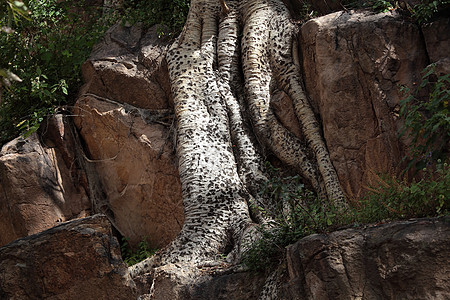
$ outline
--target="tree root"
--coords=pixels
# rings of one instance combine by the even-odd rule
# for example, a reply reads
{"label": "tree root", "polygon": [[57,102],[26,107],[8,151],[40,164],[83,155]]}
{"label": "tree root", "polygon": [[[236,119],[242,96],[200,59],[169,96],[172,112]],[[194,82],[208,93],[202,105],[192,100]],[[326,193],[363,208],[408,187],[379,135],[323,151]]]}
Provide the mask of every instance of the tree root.
{"label": "tree root", "polygon": [[[296,32],[296,27],[290,20],[288,11],[280,0],[269,0],[263,1],[251,0],[244,2],[241,9],[244,16],[243,53],[243,65],[247,96],[255,131],[271,150],[284,162],[299,169],[301,173],[321,195],[326,191],[327,198],[340,208],[345,208],[347,204],[327,149],[320,132],[320,127],[302,87],[299,67],[292,58],[296,51],[292,49],[293,42]],[[270,108],[270,97],[274,85],[288,94],[293,101],[296,114],[299,120],[309,148],[302,145],[300,141],[285,131],[273,115]],[[310,160],[309,149],[315,155],[314,163]]]}
{"label": "tree root", "polygon": [[[177,150],[185,216],[185,222],[180,233],[172,243],[154,257],[130,268],[132,277],[167,265],[200,266],[207,261],[219,262],[221,255],[228,255],[228,263],[238,263],[245,245],[257,235],[249,214],[248,203],[268,200],[257,198],[259,183],[266,180],[261,152],[257,140],[286,163],[298,169],[320,195],[345,208],[346,202],[320,132],[320,127],[302,88],[298,64],[291,57],[296,54],[292,48],[295,26],[289,21],[289,14],[281,0],[252,0],[246,1],[228,0],[225,12],[224,1],[193,0],[183,33],[167,52],[167,58],[177,121]],[[292,99],[306,139],[306,145],[281,125],[272,112],[270,106],[271,95],[277,89],[285,91]],[[240,22],[244,24],[241,51],[239,45]],[[245,105],[241,92],[245,91]],[[247,119],[247,113],[251,119],[252,127]],[[256,134],[256,139],[252,133],[251,126]],[[263,218],[260,214],[259,221],[264,222]]]}

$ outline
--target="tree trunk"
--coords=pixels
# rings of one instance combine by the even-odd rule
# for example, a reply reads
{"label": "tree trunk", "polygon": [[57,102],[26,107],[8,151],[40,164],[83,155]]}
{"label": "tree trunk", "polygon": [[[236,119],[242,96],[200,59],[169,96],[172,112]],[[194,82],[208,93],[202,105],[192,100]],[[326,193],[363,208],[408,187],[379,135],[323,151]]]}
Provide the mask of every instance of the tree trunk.
{"label": "tree trunk", "polygon": [[[321,129],[303,90],[297,55],[296,26],[291,22],[288,11],[281,0],[245,0],[224,2],[220,0],[192,0],[188,18],[182,33],[167,53],[167,58],[177,121],[177,152],[185,213],[185,223],[179,235],[169,246],[154,257],[131,268],[131,275],[135,276],[167,264],[211,265],[219,261],[220,256],[228,255],[228,263],[238,263],[242,249],[243,241],[253,236],[252,224],[263,221],[250,219],[249,202],[259,201],[257,193],[258,184],[265,179],[261,150],[271,151],[287,164],[295,168],[323,199],[327,199],[342,209],[346,207],[346,202],[321,134]],[[296,113],[301,123],[306,142],[302,142],[280,124],[270,107],[271,95],[283,90],[293,101]]]}

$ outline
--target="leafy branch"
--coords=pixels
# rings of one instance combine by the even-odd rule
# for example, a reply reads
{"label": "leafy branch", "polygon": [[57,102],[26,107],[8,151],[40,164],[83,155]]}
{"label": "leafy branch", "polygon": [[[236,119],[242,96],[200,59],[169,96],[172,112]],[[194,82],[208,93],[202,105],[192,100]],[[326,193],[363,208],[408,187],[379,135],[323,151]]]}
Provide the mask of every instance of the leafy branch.
{"label": "leafy branch", "polygon": [[[439,76],[436,72],[435,63],[424,69],[424,74],[421,82],[415,90],[405,87],[400,87],[405,97],[401,102],[400,116],[404,117],[404,126],[400,132],[400,137],[406,135],[411,141],[410,154],[404,158],[409,160],[407,170],[414,166],[419,170],[433,163],[439,159],[446,160],[448,152],[448,147],[450,140],[450,117],[449,112],[450,90],[450,74]],[[429,91],[427,99],[421,99],[419,95],[424,91]]]}

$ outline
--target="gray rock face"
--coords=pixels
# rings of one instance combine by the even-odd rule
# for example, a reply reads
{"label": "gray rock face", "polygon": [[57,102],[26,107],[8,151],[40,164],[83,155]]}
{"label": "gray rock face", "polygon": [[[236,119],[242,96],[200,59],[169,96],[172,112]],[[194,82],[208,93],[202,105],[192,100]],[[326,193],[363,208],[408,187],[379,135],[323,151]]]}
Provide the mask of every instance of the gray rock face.
{"label": "gray rock face", "polygon": [[111,235],[111,227],[107,219],[100,215],[90,217],[65,223],[38,234],[23,238],[0,248],[0,299],[58,299],[62,300],[75,299],[135,299],[134,283],[128,278],[127,267],[122,261],[118,241]]}
{"label": "gray rock face", "polygon": [[429,299],[450,299],[450,258],[448,254],[450,247],[450,217],[438,219],[421,219],[374,226],[361,229],[350,229],[334,232],[327,235],[311,235],[288,247],[287,254],[287,261],[289,273],[288,287],[284,289],[286,299]]}
{"label": "gray rock face", "polygon": [[75,217],[83,217],[89,214],[91,205],[83,185],[83,175],[77,167],[76,160],[70,142],[72,141],[70,130],[61,115],[52,118],[44,128],[48,129],[41,140],[34,134],[26,139],[18,138],[4,145],[0,154],[0,246],[21,237],[36,233],[54,226],[59,222],[68,220]]}

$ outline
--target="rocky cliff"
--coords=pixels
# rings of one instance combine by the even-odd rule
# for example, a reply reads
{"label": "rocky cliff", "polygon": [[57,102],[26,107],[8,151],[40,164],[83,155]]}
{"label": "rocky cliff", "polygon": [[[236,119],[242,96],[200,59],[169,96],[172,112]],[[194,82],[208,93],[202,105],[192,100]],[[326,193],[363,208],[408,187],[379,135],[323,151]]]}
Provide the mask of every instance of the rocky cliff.
{"label": "rocky cliff", "polygon": [[[118,255],[119,248],[109,224],[134,245],[146,237],[153,247],[164,247],[175,237],[183,223],[183,212],[174,145],[175,133],[169,82],[164,54],[169,41],[157,38],[156,27],[146,31],[139,27],[125,27],[117,25],[109,30],[103,42],[96,46],[90,58],[83,66],[84,86],[73,111],[50,118],[38,133],[27,139],[19,138],[3,146],[0,156],[0,245],[7,245],[0,249],[0,299],[76,299],[82,292],[84,299],[132,299],[144,291],[128,279],[126,269]],[[401,161],[408,143],[396,137],[402,122],[399,116],[399,85],[414,86],[420,78],[421,69],[434,62],[445,74],[449,68],[450,31],[448,19],[442,19],[421,28],[396,12],[377,14],[369,12],[342,11],[311,20],[301,26],[298,40],[306,87],[316,112],[321,116],[324,137],[339,178],[349,199],[358,199],[372,182],[376,173],[396,174],[403,168]],[[284,264],[274,274],[224,273],[213,269],[201,270],[203,280],[196,286],[182,288],[183,299],[376,299],[446,299],[450,297],[450,262],[448,258],[450,220],[419,220],[340,231],[331,234],[308,237],[289,247]],[[273,97],[272,105],[281,123],[298,135],[302,135],[287,96],[281,93]],[[105,215],[71,221],[96,213]]]}

